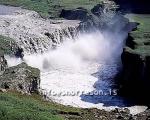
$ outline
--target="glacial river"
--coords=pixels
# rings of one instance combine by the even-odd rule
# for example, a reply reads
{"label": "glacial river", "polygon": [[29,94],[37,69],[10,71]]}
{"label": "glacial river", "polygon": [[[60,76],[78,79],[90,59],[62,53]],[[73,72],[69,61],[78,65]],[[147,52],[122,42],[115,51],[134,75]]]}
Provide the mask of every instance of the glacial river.
{"label": "glacial river", "polygon": [[[108,35],[104,35],[100,32],[95,32],[97,33],[93,33],[86,35],[82,35],[76,39],[76,42],[67,42],[62,44],[59,48],[54,51],[50,51],[43,54],[25,55],[24,60],[28,65],[39,68],[41,71],[41,88],[47,91],[49,98],[59,103],[66,105],[70,105],[75,107],[79,107],[88,108],[95,107],[101,109],[113,109],[117,107],[127,107],[131,108],[131,112],[137,113],[145,108],[138,106],[130,107],[133,105],[125,99],[117,95],[117,88],[115,83],[114,78],[120,69],[121,64],[120,61],[120,57],[122,50],[123,45],[125,36],[120,36],[114,37],[110,33],[108,38]],[[11,15],[14,11],[21,9],[18,7],[12,7],[8,6],[0,5],[0,15]],[[8,58],[8,64],[11,66],[15,65],[18,61],[19,64],[21,61],[14,58]]]}

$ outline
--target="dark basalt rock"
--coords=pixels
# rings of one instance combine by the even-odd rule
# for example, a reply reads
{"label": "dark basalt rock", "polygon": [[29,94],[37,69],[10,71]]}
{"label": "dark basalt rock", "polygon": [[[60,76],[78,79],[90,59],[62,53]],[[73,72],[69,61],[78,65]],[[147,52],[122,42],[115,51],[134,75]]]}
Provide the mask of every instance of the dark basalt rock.
{"label": "dark basalt rock", "polygon": [[8,66],[7,63],[6,59],[5,59],[4,55],[0,55],[0,74],[2,74]]}
{"label": "dark basalt rock", "polygon": [[17,48],[14,54],[17,58],[23,58],[24,56],[24,52],[22,48],[18,47]]}
{"label": "dark basalt rock", "polygon": [[27,93],[38,93],[40,82],[40,70],[36,69],[38,68],[33,68],[29,66],[25,63],[23,63],[13,67],[7,68],[4,72],[0,77],[0,87],[5,89],[16,90],[21,91]]}
{"label": "dark basalt rock", "polygon": [[143,57],[130,48],[126,47],[123,52],[121,59],[122,57],[123,70],[121,74],[121,77],[119,81],[120,86],[119,93],[122,95],[127,97],[132,100],[137,104],[148,105],[150,104],[150,92],[149,94],[150,88],[149,89],[150,81],[150,56]]}
{"label": "dark basalt rock", "polygon": [[23,58],[24,54],[23,56],[23,52],[24,52],[22,48],[18,46],[15,40],[8,37],[2,36],[0,34],[0,42],[1,40],[0,45],[0,54],[2,55],[6,55],[18,57]]}
{"label": "dark basalt rock", "polygon": [[88,15],[88,11],[86,9],[82,8],[76,8],[78,9],[68,10],[63,9],[61,12],[60,17],[62,17],[66,19],[73,20],[81,20],[82,21],[87,19]]}
{"label": "dark basalt rock", "polygon": [[98,4],[92,8],[91,11],[93,14],[99,17],[103,12],[105,6],[103,5],[105,4]]}
{"label": "dark basalt rock", "polygon": [[95,6],[91,11],[85,9],[81,7],[76,9],[70,10],[65,10],[63,9],[60,15],[60,17],[62,17],[66,19],[73,20],[79,20],[81,21],[79,29],[80,29],[81,32],[83,28],[85,32],[86,29],[87,31],[92,29],[93,28],[100,28],[104,23],[104,22],[100,20],[99,12],[102,13],[103,13],[103,9],[105,8],[101,8],[101,5],[99,5]]}

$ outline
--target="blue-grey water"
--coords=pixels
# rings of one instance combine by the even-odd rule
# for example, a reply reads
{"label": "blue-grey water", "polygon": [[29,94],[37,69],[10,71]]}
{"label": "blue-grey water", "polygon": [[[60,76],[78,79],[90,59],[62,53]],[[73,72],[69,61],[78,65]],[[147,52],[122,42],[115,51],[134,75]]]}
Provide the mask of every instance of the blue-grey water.
{"label": "blue-grey water", "polygon": [[[91,93],[84,95],[81,96],[81,98],[83,101],[90,102],[95,104],[102,103],[105,105],[103,106],[113,106],[124,107],[128,107],[134,105],[131,101],[126,98],[122,97],[118,95],[118,86],[115,81],[115,77],[120,70],[121,68],[119,64],[113,64],[111,65],[103,65],[103,68],[101,65],[101,67],[97,73],[93,74],[94,76],[98,77],[98,81],[94,84],[94,86],[96,89],[95,91],[91,91]],[[97,96],[98,91],[99,93]]]}

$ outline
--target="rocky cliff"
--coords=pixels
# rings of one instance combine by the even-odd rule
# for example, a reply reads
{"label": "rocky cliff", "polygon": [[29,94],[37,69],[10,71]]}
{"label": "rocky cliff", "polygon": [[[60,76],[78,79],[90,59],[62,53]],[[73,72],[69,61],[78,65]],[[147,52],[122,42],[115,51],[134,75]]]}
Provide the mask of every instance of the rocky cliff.
{"label": "rocky cliff", "polygon": [[149,24],[150,16],[148,15],[133,15],[134,20],[135,20],[140,23],[135,30],[130,33],[127,40],[126,45],[122,54],[123,71],[122,71],[120,80],[121,86],[120,93],[131,98],[131,99],[135,101],[139,104],[150,104],[150,100],[149,98],[150,94],[149,93],[150,89],[149,84],[150,86],[150,65],[149,42],[150,38],[149,33]]}
{"label": "rocky cliff", "polygon": [[106,28],[107,27],[106,24],[111,24],[112,19],[113,19],[116,14],[116,10],[117,6],[113,1],[108,1],[104,2],[104,1],[100,4],[95,5],[92,9],[89,10],[82,7],[81,7],[74,9],[63,9],[60,14],[60,17],[62,17],[66,19],[73,20],[79,20],[81,21],[80,26],[80,30],[87,31],[95,28],[98,29]]}

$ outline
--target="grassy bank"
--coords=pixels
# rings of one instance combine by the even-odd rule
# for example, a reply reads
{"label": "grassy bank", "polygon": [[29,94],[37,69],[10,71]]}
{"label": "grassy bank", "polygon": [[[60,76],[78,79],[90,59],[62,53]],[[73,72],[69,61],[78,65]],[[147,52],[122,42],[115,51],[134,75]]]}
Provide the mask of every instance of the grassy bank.
{"label": "grassy bank", "polygon": [[[81,111],[75,108],[67,107],[50,102],[47,102],[42,99],[43,98],[37,95],[30,96],[26,95],[22,95],[18,93],[14,92],[9,92],[7,93],[0,93],[0,120],[61,120],[68,116],[68,117],[70,116],[71,118],[71,115],[68,114],[70,113],[74,114],[72,113],[79,115]],[[75,114],[73,117],[75,118],[76,116]]]}
{"label": "grassy bank", "polygon": [[[0,91],[0,120],[96,120],[96,118],[94,114],[98,110],[92,109],[87,109],[75,108],[67,106],[64,106],[53,102],[47,101],[46,101],[39,95],[33,94],[35,95],[23,95],[17,92],[11,91],[12,92],[2,93]],[[105,113],[104,111],[98,111],[103,115],[109,115],[109,113]]]}
{"label": "grassy bank", "polygon": [[72,8],[83,7],[87,9],[90,9],[95,5],[101,2],[103,0],[0,0],[0,4],[10,5],[17,6],[22,6],[20,7],[24,8],[36,11],[36,12],[41,13],[39,14],[43,17],[58,18],[59,18],[60,11],[64,8],[68,9]]}
{"label": "grassy bank", "polygon": [[136,43],[135,46],[135,48],[133,52],[135,52],[139,54],[144,57],[145,56],[150,55],[150,14],[132,14],[128,15],[128,18],[135,22],[141,23],[140,24],[137,28],[137,30],[132,32],[130,35],[134,38],[134,42]]}

